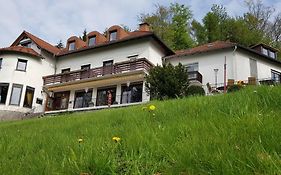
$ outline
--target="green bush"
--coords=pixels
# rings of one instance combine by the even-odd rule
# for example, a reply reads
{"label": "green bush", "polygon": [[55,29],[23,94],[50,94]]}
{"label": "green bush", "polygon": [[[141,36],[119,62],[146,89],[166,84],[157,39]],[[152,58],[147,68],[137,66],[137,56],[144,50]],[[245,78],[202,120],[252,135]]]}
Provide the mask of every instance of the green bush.
{"label": "green bush", "polygon": [[239,91],[239,90],[243,88],[241,87],[244,87],[239,84],[235,84],[237,85],[232,85],[228,87],[227,91],[228,93],[233,92]]}
{"label": "green bush", "polygon": [[195,85],[191,85],[187,88],[186,93],[186,95],[189,96],[201,96],[205,95],[205,91],[204,90],[201,86]]}

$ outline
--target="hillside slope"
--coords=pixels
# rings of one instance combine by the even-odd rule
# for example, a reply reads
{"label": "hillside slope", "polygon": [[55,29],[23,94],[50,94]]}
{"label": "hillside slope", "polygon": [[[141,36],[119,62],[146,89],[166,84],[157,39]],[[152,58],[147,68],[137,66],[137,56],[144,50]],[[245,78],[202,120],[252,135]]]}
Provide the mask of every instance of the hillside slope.
{"label": "hillside slope", "polygon": [[[56,117],[46,117],[39,119],[11,122],[0,122],[0,172],[5,175],[40,174],[117,174],[183,174],[281,174],[281,107],[281,87],[254,87],[245,89],[239,92],[225,95],[202,97],[193,97],[184,99],[152,102],[148,105],[80,113],[67,114]],[[146,106],[152,104],[157,108],[150,112]],[[118,142],[112,140],[114,136],[121,138]]]}

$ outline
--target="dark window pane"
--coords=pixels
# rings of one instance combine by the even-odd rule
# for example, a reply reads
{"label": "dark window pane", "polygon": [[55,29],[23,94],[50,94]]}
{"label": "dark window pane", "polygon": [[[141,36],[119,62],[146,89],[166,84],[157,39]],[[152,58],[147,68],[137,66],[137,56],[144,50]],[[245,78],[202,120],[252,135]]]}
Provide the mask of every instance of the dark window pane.
{"label": "dark window pane", "polygon": [[0,58],[0,70],[2,67],[3,58]]}
{"label": "dark window pane", "polygon": [[141,81],[140,83],[136,83],[132,84],[128,87],[127,85],[122,85],[121,94],[121,104],[130,103],[140,102],[142,101],[142,97],[143,85]]}
{"label": "dark window pane", "polygon": [[97,94],[96,106],[101,106],[115,104],[116,102],[116,87],[112,87],[114,88],[102,88],[98,89]]}
{"label": "dark window pane", "polygon": [[26,90],[25,95],[24,104],[23,106],[28,108],[32,108],[32,106],[34,94],[35,89],[31,87],[27,87]]}
{"label": "dark window pane", "polygon": [[7,96],[9,85],[8,83],[1,83],[0,86],[0,104],[5,104],[6,102]]}
{"label": "dark window pane", "polygon": [[74,108],[80,108],[89,107],[92,100],[92,90],[88,90],[86,93],[84,89],[83,91],[76,91],[75,93],[75,97]]}

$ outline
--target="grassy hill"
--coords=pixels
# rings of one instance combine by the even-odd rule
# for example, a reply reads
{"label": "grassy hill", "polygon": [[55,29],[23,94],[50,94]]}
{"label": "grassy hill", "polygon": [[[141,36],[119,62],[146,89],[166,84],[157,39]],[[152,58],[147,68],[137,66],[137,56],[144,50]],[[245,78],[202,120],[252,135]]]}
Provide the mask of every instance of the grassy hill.
{"label": "grassy hill", "polygon": [[[245,89],[239,92],[230,94],[204,97],[194,97],[176,100],[171,100],[163,102],[155,101],[147,105],[90,112],[67,114],[56,117],[50,117],[21,121],[0,123],[0,173],[7,175],[18,175],[27,174],[31,175],[46,174],[96,174],[179,174],[183,175],[196,174],[281,174],[281,87],[255,87]],[[146,107],[153,104],[156,110],[150,112]],[[121,138],[119,142],[112,141],[113,136]]]}

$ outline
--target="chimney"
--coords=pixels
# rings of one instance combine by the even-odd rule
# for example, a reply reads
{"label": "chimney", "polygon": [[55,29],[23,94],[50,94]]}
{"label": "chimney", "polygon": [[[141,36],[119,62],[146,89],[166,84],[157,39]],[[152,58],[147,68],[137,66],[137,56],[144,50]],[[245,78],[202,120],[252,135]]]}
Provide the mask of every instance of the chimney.
{"label": "chimney", "polygon": [[139,24],[139,31],[143,31],[147,32],[150,31],[150,28],[148,23],[144,22],[144,23]]}

